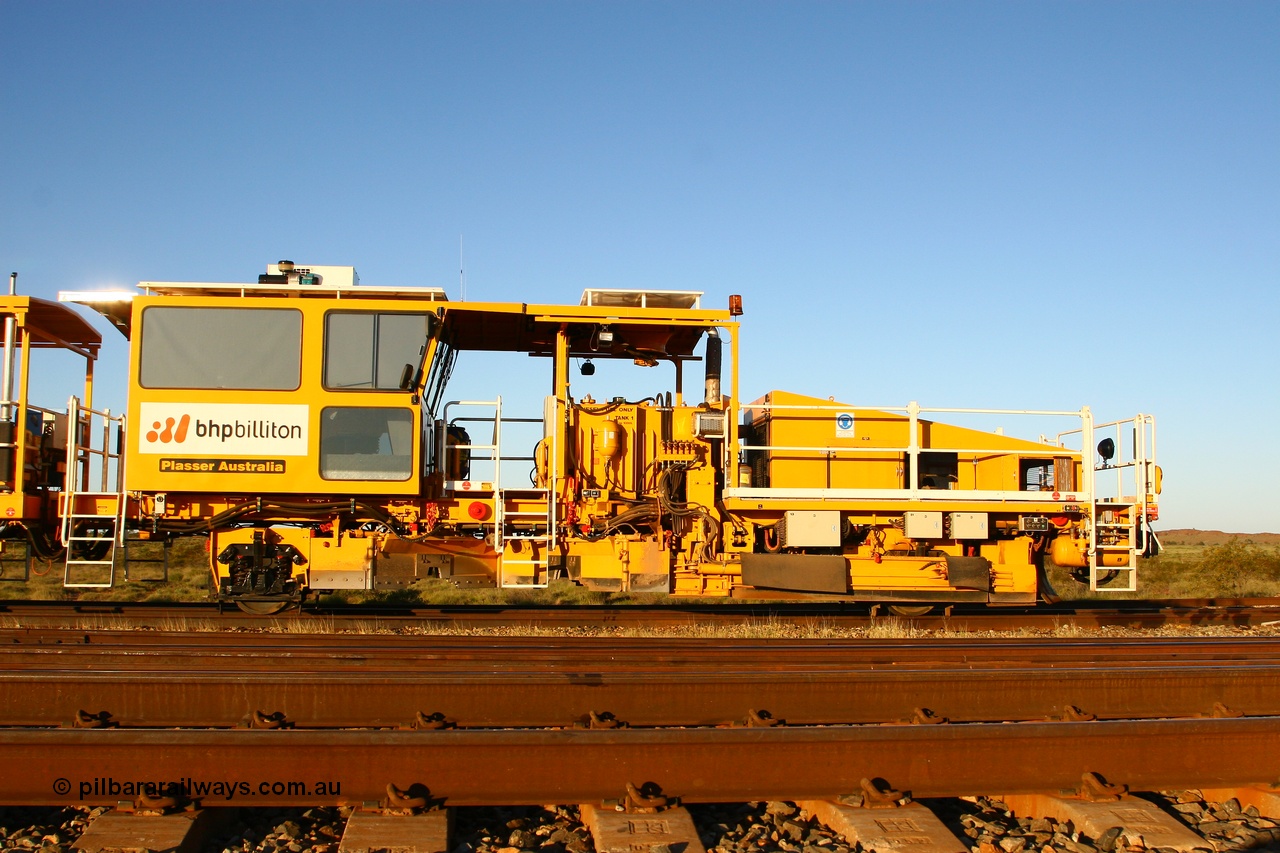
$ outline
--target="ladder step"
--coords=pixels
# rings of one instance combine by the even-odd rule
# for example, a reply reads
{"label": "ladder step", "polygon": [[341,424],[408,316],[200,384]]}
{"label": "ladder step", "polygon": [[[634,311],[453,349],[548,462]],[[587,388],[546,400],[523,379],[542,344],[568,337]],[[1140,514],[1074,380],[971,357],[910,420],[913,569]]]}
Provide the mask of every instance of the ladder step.
{"label": "ladder step", "polygon": [[[116,546],[119,523],[118,513],[72,513],[67,515],[64,541],[68,549],[64,564],[63,588],[72,589],[109,589],[114,587],[114,572],[116,560]],[[84,545],[107,545],[106,553],[102,559],[77,558],[71,555],[70,550],[77,543]],[[108,578],[104,581],[92,581],[72,580],[72,573],[77,570],[96,569],[98,578],[105,573]],[[99,535],[73,534],[77,523],[91,523]],[[75,493],[67,499],[73,501],[87,493]]]}

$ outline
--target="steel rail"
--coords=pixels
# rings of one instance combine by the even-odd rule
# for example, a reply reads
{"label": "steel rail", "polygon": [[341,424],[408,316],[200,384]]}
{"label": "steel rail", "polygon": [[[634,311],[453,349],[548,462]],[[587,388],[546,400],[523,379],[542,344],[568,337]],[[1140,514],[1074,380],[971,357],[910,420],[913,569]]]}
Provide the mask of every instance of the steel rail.
{"label": "steel rail", "polygon": [[0,628],[0,655],[40,654],[55,645],[64,654],[165,652],[215,654],[257,649],[302,654],[402,654],[407,652],[436,658],[477,656],[494,661],[494,647],[528,656],[598,655],[609,659],[620,654],[691,657],[708,654],[753,657],[782,648],[792,657],[806,653],[829,656],[833,651],[900,662],[907,658],[960,658],[1039,654],[1051,648],[1054,656],[1096,660],[1099,656],[1129,658],[1158,656],[1219,657],[1258,655],[1280,651],[1280,633],[1243,633],[1223,636],[1165,635],[1058,637],[948,634],[898,637],[822,636],[815,637],[739,636],[606,635],[438,634],[425,633],[393,634],[315,631],[297,633],[79,628]]}
{"label": "steel rail", "polygon": [[268,634],[132,631],[79,631],[60,629],[0,629],[0,671],[85,668],[93,671],[163,669],[272,671],[320,670],[397,671],[504,670],[526,672],[535,667],[590,671],[653,669],[671,671],[682,667],[727,669],[732,666],[829,669],[889,667],[896,671],[962,664],[1041,665],[1090,668],[1102,664],[1158,662],[1162,666],[1259,661],[1264,663],[1280,657],[1280,635],[1213,637],[1045,638],[953,637],[914,639],[741,639],[649,637],[565,637],[389,635]]}
{"label": "steel rail", "polygon": [[935,718],[974,722],[1060,718],[1083,712],[1105,719],[1158,715],[1192,717],[1231,713],[1280,716],[1280,665],[1225,669],[1212,667],[1175,671],[1136,667],[1095,671],[1037,671],[1030,668],[844,676],[765,672],[720,677],[574,673],[520,676],[515,674],[438,677],[232,674],[218,678],[178,672],[132,675],[5,676],[0,701],[0,726],[73,725],[81,711],[94,716],[106,711],[115,725],[233,727],[249,724],[255,712],[282,714],[289,725],[301,728],[348,726],[407,727],[418,714],[440,714],[461,727],[526,726],[567,726],[603,711],[634,726],[742,724],[755,710],[794,724],[910,722],[925,708]]}
{"label": "steel rail", "polygon": [[255,713],[280,713],[294,727],[409,726],[419,714],[440,714],[462,727],[567,726],[603,711],[635,726],[716,725],[744,722],[754,709],[795,724],[883,723],[946,717],[957,722],[1024,720],[1092,715],[1105,719],[1225,714],[1280,715],[1280,638],[1214,640],[958,641],[907,642],[564,640],[549,642],[479,638],[369,638],[272,636],[273,645],[257,645],[254,636],[235,635],[235,645],[200,644],[201,635],[166,637],[145,633],[130,636],[166,640],[158,645],[0,645],[0,726],[71,725],[79,716],[107,712],[115,725],[236,727],[251,722]]}
{"label": "steel rail", "polygon": [[[1085,772],[1140,790],[1274,783],[1280,760],[1280,717],[1261,718],[977,724],[922,726],[624,730],[358,731],[305,732],[122,730],[28,730],[0,732],[0,763],[23,771],[0,774],[0,802],[18,805],[114,804],[133,797],[123,783],[182,781],[203,805],[344,805],[379,800],[390,784],[458,806],[593,802],[622,796],[627,784],[652,782],[688,803],[839,797],[857,791],[862,778],[880,779],[917,797],[1024,793],[1076,788]],[[244,794],[218,795],[196,786],[245,782]],[[291,781],[308,787],[289,791]]]}
{"label": "steel rail", "polygon": [[207,651],[139,647],[131,651],[81,646],[43,646],[33,649],[0,649],[0,678],[28,674],[36,676],[131,675],[158,680],[175,673],[227,679],[243,675],[413,678],[466,678],[473,675],[513,679],[541,675],[562,678],[664,676],[710,678],[758,674],[806,677],[874,678],[889,673],[901,674],[998,670],[1080,672],[1127,669],[1169,673],[1197,668],[1269,669],[1278,665],[1276,644],[1261,644],[1252,652],[1158,656],[1163,649],[1151,647],[1147,658],[1137,648],[1128,654],[1107,654],[1103,649],[1091,660],[1084,649],[1056,653],[1057,647],[1002,649],[906,654],[896,661],[887,651],[832,648],[824,651],[790,650],[781,643],[771,649],[719,654],[711,647],[692,654],[663,654],[661,650],[641,647],[621,648],[617,654],[500,648],[509,660],[471,652],[455,655],[418,649],[369,651],[310,648],[303,650],[266,646],[221,647]]}
{"label": "steel rail", "polygon": [[721,604],[675,602],[658,605],[464,605],[412,606],[366,605],[331,608],[309,607],[306,611],[273,617],[254,616],[223,610],[213,603],[149,603],[0,601],[0,618],[30,626],[91,623],[97,628],[112,624],[167,628],[185,619],[214,628],[220,627],[286,629],[316,624],[359,624],[374,621],[385,631],[433,622],[459,629],[533,626],[561,628],[678,627],[697,625],[741,625],[765,620],[797,625],[854,628],[883,624],[888,619],[926,629],[983,631],[1064,626],[1147,628],[1174,625],[1254,626],[1280,620],[1280,598],[1254,599],[1195,599],[1168,601],[1076,601],[1036,607],[986,607],[960,604],[928,616],[902,617],[868,613],[868,604],[836,601],[801,602],[771,601]]}

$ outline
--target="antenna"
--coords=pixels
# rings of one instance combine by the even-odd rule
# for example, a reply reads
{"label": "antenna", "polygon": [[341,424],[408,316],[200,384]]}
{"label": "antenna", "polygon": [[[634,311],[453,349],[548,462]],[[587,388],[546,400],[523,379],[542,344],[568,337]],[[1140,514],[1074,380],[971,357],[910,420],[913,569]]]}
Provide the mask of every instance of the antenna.
{"label": "antenna", "polygon": [[459,242],[460,276],[460,285],[461,301],[466,302],[466,290],[465,267],[463,248],[463,235],[460,233]]}

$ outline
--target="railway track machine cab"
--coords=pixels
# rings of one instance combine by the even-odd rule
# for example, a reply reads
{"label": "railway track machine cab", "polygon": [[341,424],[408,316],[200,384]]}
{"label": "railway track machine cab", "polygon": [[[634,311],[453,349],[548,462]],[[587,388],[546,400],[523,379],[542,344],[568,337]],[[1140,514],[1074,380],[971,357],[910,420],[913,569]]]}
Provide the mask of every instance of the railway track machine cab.
{"label": "railway track machine cab", "polygon": [[[140,283],[138,294],[62,294],[101,312],[131,340],[129,399],[118,488],[89,492],[80,478],[47,487],[43,501],[13,503],[16,527],[41,527],[54,547],[85,526],[122,542],[126,531],[143,537],[208,536],[211,573],[220,598],[266,613],[326,590],[388,588],[435,576],[463,585],[538,588],[559,577],[593,589],[700,595],[840,596],[909,608],[956,601],[1031,603],[1044,588],[1043,563],[1049,557],[1097,590],[1134,589],[1138,554],[1150,550],[1159,486],[1152,417],[1096,425],[1088,408],[1066,412],[927,410],[915,404],[871,408],[776,391],[745,404],[738,395],[739,299],[725,309],[704,309],[696,292],[587,290],[578,305],[450,302],[439,288],[362,287],[351,267],[300,266],[281,261],[251,283]],[[944,423],[935,417],[1061,418],[1064,429],[1033,440]],[[634,368],[651,394],[590,397],[573,387],[605,365]],[[495,368],[458,389],[453,368],[480,353],[544,366],[536,386]],[[73,467],[94,453],[77,439],[65,439]],[[85,410],[50,415],[55,446],[58,416],[87,425]],[[25,383],[9,427],[25,422]],[[93,369],[85,326],[77,337]],[[4,316],[29,322],[12,301]],[[86,506],[113,522],[89,521]]]}

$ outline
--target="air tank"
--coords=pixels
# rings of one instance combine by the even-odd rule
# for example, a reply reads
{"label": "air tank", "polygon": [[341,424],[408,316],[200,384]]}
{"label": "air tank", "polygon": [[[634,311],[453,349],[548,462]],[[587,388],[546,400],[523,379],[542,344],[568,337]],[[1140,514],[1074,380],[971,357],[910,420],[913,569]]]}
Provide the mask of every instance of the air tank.
{"label": "air tank", "polygon": [[607,419],[600,425],[601,439],[600,455],[607,460],[613,460],[621,455],[624,447],[625,431],[621,424],[612,419]]}

